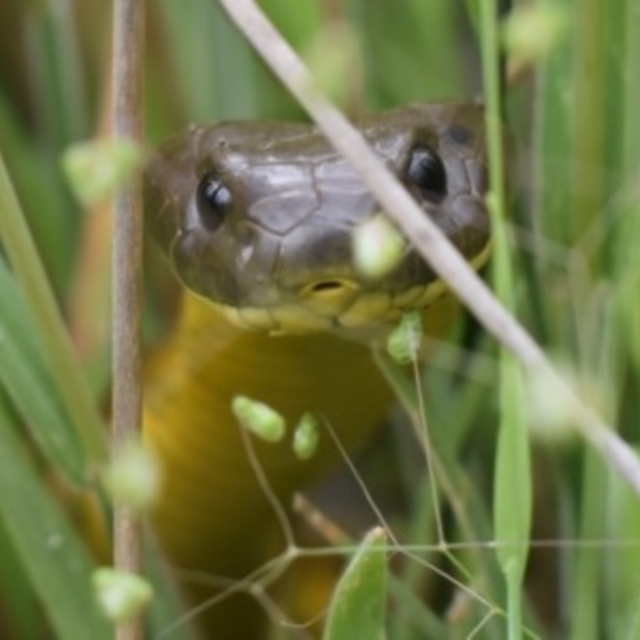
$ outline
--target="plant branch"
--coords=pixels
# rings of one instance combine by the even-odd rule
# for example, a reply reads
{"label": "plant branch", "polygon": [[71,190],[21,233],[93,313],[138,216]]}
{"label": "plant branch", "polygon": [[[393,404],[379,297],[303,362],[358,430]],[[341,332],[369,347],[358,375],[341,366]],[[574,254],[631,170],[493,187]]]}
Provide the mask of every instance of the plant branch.
{"label": "plant branch", "polygon": [[[137,436],[142,419],[141,370],[142,244],[143,239],[141,175],[137,172],[116,195],[113,206],[113,248],[112,261],[113,283],[113,324],[112,329],[113,351],[112,433],[112,448],[115,455],[132,439]],[[113,135],[140,143],[142,139],[143,70],[144,48],[144,3],[140,0],[115,0],[113,19],[113,81],[114,93],[113,116]],[[114,509],[114,565],[118,569],[139,574],[142,566],[140,524],[137,517],[127,508],[115,504]],[[116,640],[143,640],[142,617],[136,616],[130,620],[117,624]]]}

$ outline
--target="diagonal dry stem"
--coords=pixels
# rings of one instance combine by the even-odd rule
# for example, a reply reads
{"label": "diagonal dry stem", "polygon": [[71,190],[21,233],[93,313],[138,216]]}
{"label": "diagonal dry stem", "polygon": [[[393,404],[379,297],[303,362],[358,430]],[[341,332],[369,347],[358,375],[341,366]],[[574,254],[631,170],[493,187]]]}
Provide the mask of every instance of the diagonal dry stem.
{"label": "diagonal dry stem", "polygon": [[548,377],[552,388],[573,414],[577,429],[625,479],[640,496],[640,462],[626,443],[617,436],[592,409],[581,400],[530,335],[499,302],[490,290],[432,221],[416,204],[397,179],[389,173],[358,132],[336,108],[317,90],[309,73],[300,59],[252,0],[218,0],[224,9],[277,76],[316,122],[333,145],[352,165],[379,201],[412,241],[416,248],[485,327],[506,347],[512,351],[529,373]]}

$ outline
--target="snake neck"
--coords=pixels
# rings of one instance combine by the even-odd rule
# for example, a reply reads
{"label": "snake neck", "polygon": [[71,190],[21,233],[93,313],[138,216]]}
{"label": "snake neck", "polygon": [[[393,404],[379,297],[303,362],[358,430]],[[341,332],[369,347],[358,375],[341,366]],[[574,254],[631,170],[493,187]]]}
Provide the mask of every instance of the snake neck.
{"label": "snake neck", "polygon": [[[368,347],[326,334],[274,337],[235,328],[199,299],[186,297],[177,329],[149,365],[145,411],[145,434],[164,469],[164,485],[156,517],[161,540],[172,560],[181,566],[237,577],[263,560],[261,550],[239,541],[244,533],[275,519],[264,492],[249,463],[239,427],[230,410],[231,400],[238,393],[266,403],[281,413],[291,428],[307,410],[317,412],[331,425],[347,450],[355,449],[382,423],[391,399],[390,392],[372,363]],[[300,462],[291,451],[291,433],[278,445],[252,441],[272,492],[287,509],[293,492],[301,489],[339,459],[338,452],[325,431],[317,454],[311,461]]]}
{"label": "snake neck", "polygon": [[[326,430],[321,430],[320,446],[314,458],[300,462],[291,451],[291,429],[305,412],[315,411],[329,423],[346,450],[351,452],[370,438],[371,433],[383,423],[392,399],[390,390],[372,361],[368,345],[324,333],[275,337],[235,328],[202,300],[187,295],[176,328],[148,364],[144,416],[144,435],[159,459],[164,473],[163,490],[154,516],[157,534],[173,566],[223,578],[240,579],[284,549],[285,540],[272,508],[249,460],[240,429],[230,410],[232,398],[238,393],[266,403],[284,415],[290,429],[284,441],[273,445],[251,440],[272,494],[288,512],[293,492],[302,490],[341,459]],[[256,605],[245,595],[219,604],[202,618],[202,626],[222,640],[237,638],[238,621],[244,621],[242,638],[259,638],[266,619]],[[441,335],[457,311],[457,303],[449,297],[439,303],[438,313],[425,313],[425,331]],[[191,604],[205,602],[215,591],[187,584]]]}

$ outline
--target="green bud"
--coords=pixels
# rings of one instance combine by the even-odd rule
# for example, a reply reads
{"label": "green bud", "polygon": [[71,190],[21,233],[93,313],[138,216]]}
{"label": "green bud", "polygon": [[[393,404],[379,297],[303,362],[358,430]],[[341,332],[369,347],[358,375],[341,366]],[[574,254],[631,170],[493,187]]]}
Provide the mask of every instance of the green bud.
{"label": "green bud", "polygon": [[404,239],[394,225],[384,215],[378,215],[361,224],[354,230],[353,239],[353,251],[355,268],[364,276],[375,279],[380,278],[388,273],[398,265],[403,256],[406,244]]}
{"label": "green bud", "polygon": [[153,590],[150,584],[140,576],[108,567],[102,567],[93,572],[92,581],[98,603],[105,616],[116,623],[125,622],[142,611],[150,602],[153,597]]}
{"label": "green bud", "polygon": [[134,172],[142,168],[145,158],[145,154],[142,148],[130,140],[122,138],[103,138],[74,144],[65,151],[62,157],[63,168],[73,192],[84,206],[94,206],[108,200],[131,176]]}
{"label": "green bud", "polygon": [[314,414],[307,412],[302,416],[295,429],[293,440],[293,450],[297,457],[302,460],[306,460],[314,456],[319,442],[318,420]]}
{"label": "green bud", "polygon": [[281,440],[285,434],[286,428],[285,420],[281,415],[266,404],[250,399],[244,396],[235,396],[232,401],[232,410],[236,418],[242,427],[252,432],[264,440],[270,442],[276,442]]}
{"label": "green bud", "polygon": [[[576,433],[575,427],[580,421],[579,408],[574,399],[564,388],[558,386],[556,378],[543,370],[534,370],[527,376],[527,394],[529,423],[533,436],[553,444],[560,444],[574,437]],[[580,372],[563,362],[554,362],[555,368],[577,393],[579,397],[589,398],[590,404],[600,415],[611,416],[614,412],[612,408],[616,404],[612,401],[613,391],[601,380],[596,380]]]}
{"label": "green bud", "polygon": [[505,21],[503,27],[503,41],[508,52],[524,61],[533,62],[544,58],[559,44],[568,31],[569,23],[566,9],[547,2],[522,5],[514,8]]}
{"label": "green bud", "polygon": [[[356,89],[362,84],[363,74],[363,67],[357,33],[347,23],[331,24],[320,30],[303,52],[303,56],[320,90],[329,96],[332,101],[340,105],[346,105]],[[349,69],[349,74],[344,73],[344,69]]]}
{"label": "green bud", "polygon": [[147,511],[153,504],[159,493],[161,477],[159,465],[149,450],[140,441],[132,441],[124,446],[114,458],[103,474],[103,481],[106,488],[115,502],[138,512]]}
{"label": "green bud", "polygon": [[408,364],[416,360],[418,356],[422,335],[422,319],[420,313],[416,311],[412,311],[404,314],[399,324],[389,335],[387,341],[387,352],[396,363],[403,365]]}

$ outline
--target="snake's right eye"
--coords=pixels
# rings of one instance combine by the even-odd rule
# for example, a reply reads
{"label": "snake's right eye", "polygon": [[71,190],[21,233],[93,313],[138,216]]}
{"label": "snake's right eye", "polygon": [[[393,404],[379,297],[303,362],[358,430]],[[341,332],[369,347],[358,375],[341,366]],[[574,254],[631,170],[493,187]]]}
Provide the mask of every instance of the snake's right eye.
{"label": "snake's right eye", "polygon": [[222,181],[215,171],[208,171],[201,179],[198,185],[197,192],[197,204],[200,218],[204,226],[210,231],[215,231],[222,223],[227,212],[231,209],[232,203],[232,195],[229,189]]}
{"label": "snake's right eye", "polygon": [[428,199],[436,202],[440,200],[446,195],[447,185],[447,179],[445,167],[439,155],[428,145],[424,143],[418,143],[412,150],[407,170],[407,176],[411,183],[418,187]]}

